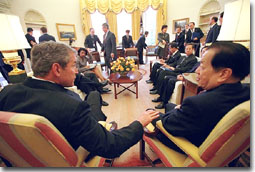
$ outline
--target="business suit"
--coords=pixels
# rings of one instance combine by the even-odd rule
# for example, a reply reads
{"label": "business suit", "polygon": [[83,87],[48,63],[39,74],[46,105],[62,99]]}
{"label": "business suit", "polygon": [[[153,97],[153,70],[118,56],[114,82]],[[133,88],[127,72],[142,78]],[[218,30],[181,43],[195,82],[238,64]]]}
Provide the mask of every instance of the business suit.
{"label": "business suit", "polygon": [[95,43],[99,42],[98,43],[102,48],[102,44],[100,40],[97,35],[94,35],[93,38],[91,34],[90,34],[86,36],[84,44],[85,48],[95,48],[95,51],[98,51],[97,44]]}
{"label": "business suit", "polygon": [[176,42],[178,44],[179,50],[181,53],[185,53],[184,40],[185,42],[184,38],[185,39],[184,33],[182,32],[181,31],[178,35],[176,32],[175,39],[173,42]]}
{"label": "business suit", "polygon": [[144,64],[143,59],[143,49],[146,49],[147,48],[147,44],[145,43],[146,37],[145,39],[145,35],[142,35],[139,39],[135,47],[137,48],[139,57],[139,62],[140,64]]}
{"label": "business suit", "polygon": [[163,45],[163,39],[166,43],[164,48],[163,48],[159,46],[158,47],[158,54],[159,58],[164,58],[164,60],[167,56],[168,49],[168,45],[170,38],[168,33],[158,33],[158,38],[157,38],[160,44],[161,42]]}
{"label": "business suit", "polygon": [[122,46],[123,50],[126,48],[130,48],[134,46],[133,39],[132,41],[132,36],[129,35],[127,39],[127,36],[126,35],[122,37]]}
{"label": "business suit", "polygon": [[161,91],[164,79],[167,76],[176,76],[182,73],[184,73],[188,71],[197,63],[197,60],[194,54],[191,55],[187,57],[185,56],[180,57],[180,59],[176,62],[171,64],[174,68],[175,66],[175,70],[162,70],[160,71],[156,81],[155,83],[155,87],[156,87],[158,93],[162,92]]}
{"label": "business suit", "polygon": [[[187,97],[181,105],[180,109],[174,109],[169,111],[165,114],[160,117],[162,121],[164,128],[170,133],[175,136],[183,137],[189,140],[190,142],[199,147],[207,137],[212,130],[225,114],[233,108],[239,104],[250,99],[250,87],[247,85],[242,85],[240,82],[232,84],[223,84],[217,87],[199,94],[195,96]],[[171,147],[172,147],[172,142],[167,138],[160,131],[157,136],[161,142]]]}
{"label": "business suit", "polygon": [[191,42],[191,38],[192,34],[189,28],[187,31],[185,28],[182,32],[184,36],[184,42],[186,43],[190,43]]}
{"label": "business suit", "polygon": [[39,37],[39,43],[41,43],[45,41],[52,41],[56,42],[55,37],[52,36],[46,33],[42,35]]}
{"label": "business suit", "polygon": [[[200,49],[200,40],[204,35],[201,29],[199,28],[194,28],[193,32],[191,29],[192,36],[191,34],[191,43],[194,43],[195,45],[195,54],[198,58],[199,57]],[[193,39],[197,38],[197,40],[195,40]]]}
{"label": "business suit", "polygon": [[214,27],[211,27],[207,35],[207,37],[205,43],[214,43],[216,41],[219,34],[219,25],[218,27],[217,23],[212,26]]}
{"label": "business suit", "polygon": [[139,121],[135,121],[128,126],[124,128],[110,132],[108,131],[92,117],[93,113],[88,103],[79,101],[67,94],[66,89],[59,85],[54,83],[28,78],[24,83],[7,86],[0,93],[0,111],[6,111],[37,114],[46,117],[63,135],[74,149],[76,149],[81,145],[91,153],[97,155],[108,158],[112,158],[120,156],[122,153],[142,139],[143,133],[143,127]]}
{"label": "business suit", "polygon": [[30,60],[30,55],[32,46],[33,47],[32,43],[31,45],[31,41],[32,41],[36,43],[36,41],[34,37],[28,33],[25,35],[25,36],[27,40],[27,42],[28,42],[30,46],[31,48],[29,48],[27,49],[25,49],[27,55],[27,59],[28,57]]}
{"label": "business suit", "polygon": [[[152,70],[150,74],[150,80],[154,82],[157,80],[155,80],[157,75],[158,69],[162,66],[161,64],[156,62],[153,66]],[[165,62],[167,65],[171,65],[169,64],[176,62],[174,61],[178,61],[181,56],[180,52],[177,50],[174,54],[169,57]]]}
{"label": "business suit", "polygon": [[[105,39],[103,41],[102,51],[104,51],[104,55],[106,67],[107,66],[110,70],[111,66],[110,64],[111,62],[113,60],[116,60],[117,58],[116,42],[116,38],[114,34],[115,33],[113,33],[109,31],[106,33],[105,33],[104,37]],[[111,54],[112,53],[114,53],[114,58],[112,59]]]}

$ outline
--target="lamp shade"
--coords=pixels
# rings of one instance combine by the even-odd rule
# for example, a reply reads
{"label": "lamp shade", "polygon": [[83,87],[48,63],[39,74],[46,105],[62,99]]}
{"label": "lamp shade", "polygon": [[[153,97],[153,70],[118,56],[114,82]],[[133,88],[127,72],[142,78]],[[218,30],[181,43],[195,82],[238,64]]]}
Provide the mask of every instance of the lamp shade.
{"label": "lamp shade", "polygon": [[19,49],[30,48],[30,46],[27,41],[24,33],[21,26],[20,21],[18,16],[4,14],[0,14],[0,21],[1,25],[0,30],[0,51],[17,50]]}
{"label": "lamp shade", "polygon": [[234,41],[239,42],[246,41],[250,41],[250,1],[248,0],[238,0],[233,2],[232,2],[225,5],[224,10],[224,14],[223,21],[219,35],[217,39],[219,41]]}

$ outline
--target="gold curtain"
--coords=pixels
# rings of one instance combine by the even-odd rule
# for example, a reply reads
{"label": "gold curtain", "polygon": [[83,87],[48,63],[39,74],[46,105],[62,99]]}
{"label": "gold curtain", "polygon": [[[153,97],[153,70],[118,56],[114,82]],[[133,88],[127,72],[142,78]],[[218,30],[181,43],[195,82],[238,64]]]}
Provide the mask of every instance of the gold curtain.
{"label": "gold curtain", "polygon": [[163,1],[164,0],[151,0],[151,7],[154,9],[158,9],[161,3],[162,5]]}
{"label": "gold curtain", "polygon": [[149,0],[139,0],[138,2],[137,0],[137,5],[139,9],[143,12],[146,10],[147,10],[147,9],[149,6]]}
{"label": "gold curtain", "polygon": [[118,43],[118,39],[117,26],[117,17],[115,13],[110,11],[108,11],[105,15],[107,22],[108,22],[110,31],[114,33],[116,38],[116,42]]}
{"label": "gold curtain", "polygon": [[86,9],[86,11],[82,9],[81,10],[81,15],[82,25],[82,29],[85,35],[88,35],[89,34],[89,30],[92,26],[90,14]]}
{"label": "gold curtain", "polygon": [[107,13],[110,5],[108,4],[110,4],[109,1],[110,0],[97,0],[97,9],[98,9],[100,13],[105,14]]}
{"label": "gold curtain", "polygon": [[137,1],[135,0],[124,0],[124,9],[125,9],[127,13],[132,13],[137,7]]}
{"label": "gold curtain", "polygon": [[[164,0],[163,4],[160,6],[157,12],[157,22],[156,27],[157,25],[156,32],[157,33],[159,33],[161,32],[161,29],[162,25],[166,24],[166,19],[167,15],[166,10],[167,5],[166,2],[167,4],[166,0]],[[157,34],[156,35],[156,44],[158,43],[157,40]]]}
{"label": "gold curtain", "polygon": [[140,36],[140,23],[141,11],[139,9],[135,10],[132,14],[132,34],[133,40],[138,40]]}
{"label": "gold curtain", "polygon": [[123,8],[122,4],[122,0],[111,0],[111,8],[113,12],[117,14],[121,12]]}

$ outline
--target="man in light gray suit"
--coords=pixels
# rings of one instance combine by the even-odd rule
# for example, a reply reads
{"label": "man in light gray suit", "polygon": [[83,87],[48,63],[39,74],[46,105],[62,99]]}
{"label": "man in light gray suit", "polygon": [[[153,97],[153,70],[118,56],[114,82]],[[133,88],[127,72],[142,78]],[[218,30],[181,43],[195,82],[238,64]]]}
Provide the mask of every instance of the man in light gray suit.
{"label": "man in light gray suit", "polygon": [[105,34],[104,34],[103,38],[103,42],[102,51],[104,51],[104,57],[106,66],[110,69],[111,68],[111,64],[110,66],[111,61],[115,60],[117,59],[116,42],[116,38],[114,34],[115,33],[110,32],[109,29],[109,25],[106,23],[105,22],[102,26],[102,28]]}

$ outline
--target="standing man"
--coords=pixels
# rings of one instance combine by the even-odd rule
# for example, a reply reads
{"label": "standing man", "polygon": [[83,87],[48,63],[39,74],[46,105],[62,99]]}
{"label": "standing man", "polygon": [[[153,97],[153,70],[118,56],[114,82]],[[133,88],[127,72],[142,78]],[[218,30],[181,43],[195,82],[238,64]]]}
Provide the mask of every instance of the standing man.
{"label": "standing man", "polygon": [[35,44],[37,44],[35,38],[31,35],[33,35],[33,29],[29,27],[28,29],[27,27],[27,34],[25,36],[28,42],[31,47],[31,48],[28,49],[25,49],[27,54],[27,58],[31,59],[30,58],[30,55],[31,49]]}
{"label": "standing man", "polygon": [[206,42],[205,40],[205,44],[210,43],[214,43],[216,40],[218,36],[219,32],[219,26],[217,24],[218,18],[216,17],[211,17],[210,20],[210,24],[209,22],[210,26],[210,29],[207,35]]}
{"label": "standing man", "polygon": [[104,51],[104,55],[105,63],[109,70],[111,67],[110,62],[117,59],[116,41],[116,39],[115,34],[110,31],[109,30],[109,25],[106,23],[105,22],[102,26],[102,28],[105,34],[104,33],[103,40],[103,45],[101,51]]}
{"label": "standing man", "polygon": [[143,49],[147,49],[147,44],[145,42],[147,35],[148,37],[149,32],[147,31],[145,31],[145,34],[140,37],[135,47],[137,48],[139,57],[139,64],[144,64],[143,59]]}
{"label": "standing man", "polygon": [[168,53],[167,54],[169,40],[170,38],[168,33],[166,33],[168,27],[167,25],[163,25],[161,29],[162,32],[160,33],[158,33],[158,42],[159,40],[158,47],[158,55],[161,60],[162,58],[165,59]]}
{"label": "standing man", "polygon": [[224,12],[221,12],[220,15],[219,20],[218,31],[220,34],[220,31],[223,21]]}
{"label": "standing man", "polygon": [[181,28],[179,25],[176,29],[176,31],[175,40],[172,42],[176,42],[178,45],[180,53],[184,53],[185,52],[184,48],[185,50],[184,44],[184,40],[185,38],[183,32],[181,32]]}
{"label": "standing man", "polygon": [[130,34],[129,36],[130,30],[126,30],[126,36],[125,34],[122,38],[122,45],[123,51],[127,48],[132,48],[134,45],[132,38],[132,37]]}
{"label": "standing man", "polygon": [[184,35],[184,46],[185,48],[186,44],[191,42],[191,36],[192,34],[189,28],[189,24],[185,24],[185,28],[182,32]]}
{"label": "standing man", "polygon": [[43,36],[42,34],[39,38],[39,43],[41,43],[45,41],[49,41],[51,40],[55,42],[56,42],[55,37],[51,35],[47,34],[47,28],[45,27],[41,27],[40,29],[43,34]]}
{"label": "standing man", "polygon": [[94,28],[90,28],[90,34],[86,36],[84,44],[85,48],[87,48],[90,53],[89,49],[90,50],[92,48],[95,50],[93,51],[98,51],[96,43],[98,42],[98,43],[102,48],[102,44],[100,40],[96,34],[95,36],[95,33]]}
{"label": "standing man", "polygon": [[201,29],[199,28],[195,28],[195,24],[194,22],[190,22],[189,25],[191,33],[192,33],[191,38],[191,43],[194,43],[195,45],[195,54],[198,58],[199,57],[200,47],[200,40],[204,35]]}

